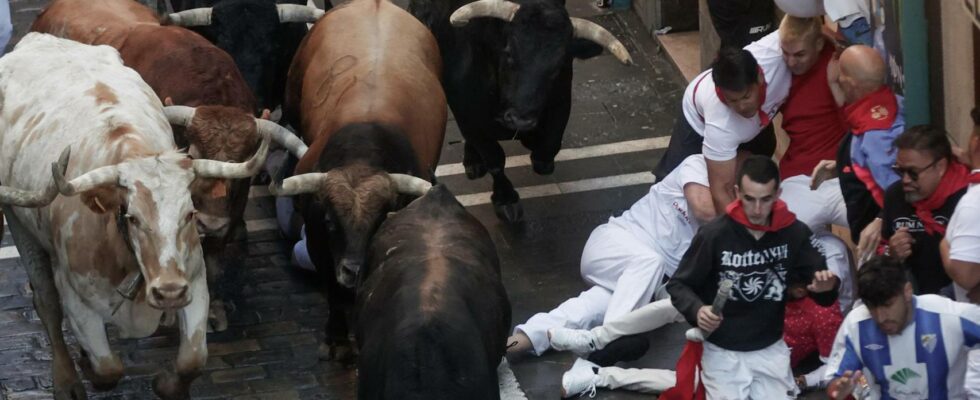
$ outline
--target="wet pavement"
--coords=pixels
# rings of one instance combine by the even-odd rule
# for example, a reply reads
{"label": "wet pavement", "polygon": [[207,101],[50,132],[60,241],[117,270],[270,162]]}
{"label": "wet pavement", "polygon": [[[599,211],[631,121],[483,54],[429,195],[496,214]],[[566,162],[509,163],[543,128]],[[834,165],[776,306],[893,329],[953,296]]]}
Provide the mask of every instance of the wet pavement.
{"label": "wet pavement", "polygon": [[[513,325],[523,322],[534,313],[548,310],[586,288],[579,276],[579,257],[590,230],[627,208],[648,190],[652,169],[664,150],[684,86],[683,77],[664,56],[631,11],[611,12],[595,8],[584,0],[569,0],[570,14],[600,23],[623,40],[638,65],[622,66],[609,54],[576,63],[572,113],[555,173],[550,176],[536,176],[527,165],[508,168],[508,175],[524,196],[525,222],[511,226],[498,221],[486,199],[490,178],[468,181],[459,169],[463,144],[454,123],[449,126],[438,179],[449,186],[490,231],[501,256],[504,282],[513,308]],[[290,247],[275,230],[272,198],[257,189],[246,213],[249,225],[249,255],[235,275],[240,291],[233,297],[229,331],[208,335],[210,357],[205,371],[192,387],[193,398],[280,399],[351,399],[355,397],[355,370],[317,359],[316,352],[326,314],[325,297],[315,284],[313,276],[290,265],[287,251]],[[8,233],[0,250],[0,394],[10,399],[50,399],[50,354],[48,344],[32,306],[25,274],[15,258],[2,258],[14,248]],[[156,370],[173,362],[177,342],[172,330],[142,340],[119,340],[110,329],[111,340],[124,361],[127,376],[115,390],[103,394],[88,390],[91,398],[151,398],[150,382]],[[561,375],[575,359],[571,354],[548,354],[542,357],[511,360],[511,365],[528,399],[558,399]],[[681,350],[686,323],[671,325],[649,334],[651,349],[643,359],[627,365],[672,369]],[[46,0],[12,0],[11,4],[16,29],[15,38],[22,36]],[[598,399],[628,399],[651,398],[627,392],[599,391]],[[527,155],[527,151],[515,142],[504,144],[508,156]]]}

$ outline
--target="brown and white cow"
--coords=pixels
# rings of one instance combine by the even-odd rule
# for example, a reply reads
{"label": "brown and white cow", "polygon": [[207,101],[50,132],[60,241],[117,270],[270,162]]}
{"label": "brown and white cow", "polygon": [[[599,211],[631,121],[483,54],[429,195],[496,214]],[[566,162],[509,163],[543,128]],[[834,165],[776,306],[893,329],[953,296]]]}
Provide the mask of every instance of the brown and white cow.
{"label": "brown and white cow", "polygon": [[[85,399],[85,394],[64,341],[61,326],[63,315],[83,350],[82,371],[97,389],[112,388],[125,371],[119,357],[111,351],[105,330],[105,322],[119,326],[120,337],[145,337],[155,332],[165,312],[178,318],[181,338],[175,373],[163,372],[154,382],[154,391],[162,398],[188,398],[190,385],[207,359],[206,333],[209,296],[204,271],[204,264],[190,188],[196,178],[236,179],[251,176],[262,166],[269,147],[264,139],[256,154],[243,164],[191,158],[178,151],[161,102],[135,71],[124,66],[117,51],[107,46],[90,46],[44,34],[30,33],[0,63],[0,183],[30,192],[51,195],[51,172],[62,195],[43,208],[25,210],[23,201],[5,201],[4,211],[34,291],[34,303],[52,345],[54,390],[56,399]],[[131,300],[120,295],[116,288],[137,276],[144,282]],[[67,146],[71,152],[71,160],[57,155]]]}
{"label": "brown and white cow", "polygon": [[298,127],[309,149],[299,162],[292,177],[272,189],[274,193],[289,195],[305,194],[297,199],[297,207],[304,217],[309,253],[314,264],[327,275],[329,314],[324,358],[346,358],[350,349],[346,315],[353,302],[353,291],[370,239],[388,212],[401,208],[411,198],[400,194],[420,195],[427,188],[441,151],[448,111],[440,82],[441,64],[439,50],[430,32],[410,14],[385,0],[354,0],[330,11],[314,25],[297,52],[289,73],[284,112],[292,126]]}
{"label": "brown and white cow", "polygon": [[[198,34],[180,27],[161,25],[152,10],[135,0],[55,0],[38,17],[32,26],[33,31],[44,32],[89,44],[105,44],[116,48],[127,66],[137,71],[166,105],[179,104],[190,107],[167,108],[168,118],[175,127],[178,146],[187,147],[191,157],[233,162],[241,162],[256,151],[261,133],[271,134],[292,151],[298,152],[303,145],[299,138],[270,121],[254,119],[252,115],[256,108],[254,97],[231,57]],[[223,300],[228,290],[221,280],[226,266],[237,265],[246,253],[244,214],[248,196],[249,179],[205,179],[197,179],[192,188],[193,201],[198,211],[198,229],[205,234],[203,245],[212,297],[212,328],[223,331],[227,325]]]}

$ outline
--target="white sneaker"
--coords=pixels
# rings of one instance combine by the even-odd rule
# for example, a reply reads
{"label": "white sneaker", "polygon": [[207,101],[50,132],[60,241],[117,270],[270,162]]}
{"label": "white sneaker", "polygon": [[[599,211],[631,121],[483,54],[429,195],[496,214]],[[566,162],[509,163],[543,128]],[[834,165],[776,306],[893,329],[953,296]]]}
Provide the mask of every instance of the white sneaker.
{"label": "white sneaker", "polygon": [[598,370],[599,366],[582,358],[576,360],[571,369],[565,372],[562,377],[562,399],[576,395],[580,397],[587,394],[591,398],[596,397],[596,385],[599,379],[598,374]]}
{"label": "white sneaker", "polygon": [[557,351],[571,351],[580,356],[585,356],[597,350],[597,339],[593,333],[589,330],[572,329],[564,328],[551,328],[548,333],[551,348]]}

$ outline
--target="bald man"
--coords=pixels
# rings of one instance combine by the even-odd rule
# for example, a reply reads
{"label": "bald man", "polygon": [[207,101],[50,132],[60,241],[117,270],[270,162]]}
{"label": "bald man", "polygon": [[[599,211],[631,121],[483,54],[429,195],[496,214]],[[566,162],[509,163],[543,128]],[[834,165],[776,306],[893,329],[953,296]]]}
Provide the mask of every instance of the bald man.
{"label": "bald man", "polygon": [[[851,133],[851,140],[844,140],[837,154],[837,162],[820,164],[823,170],[815,171],[815,180],[825,177],[836,168],[847,208],[847,217],[853,240],[859,243],[859,263],[872,254],[880,239],[880,230],[870,230],[866,234],[862,232],[870,223],[880,224],[880,219],[876,218],[882,208],[885,189],[900,179],[892,169],[896,154],[892,144],[896,137],[905,130],[903,98],[895,94],[885,83],[887,69],[880,55],[869,46],[855,45],[847,48],[839,57],[839,75],[831,78],[831,86],[838,101],[842,105],[847,127]],[[879,232],[876,236],[872,231]]]}

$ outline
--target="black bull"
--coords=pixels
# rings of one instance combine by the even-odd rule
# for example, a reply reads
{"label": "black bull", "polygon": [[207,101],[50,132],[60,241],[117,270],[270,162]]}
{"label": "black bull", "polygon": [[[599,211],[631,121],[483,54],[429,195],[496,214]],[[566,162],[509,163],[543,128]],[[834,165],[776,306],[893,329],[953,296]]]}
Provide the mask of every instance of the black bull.
{"label": "black bull", "polygon": [[511,319],[511,309],[499,274],[499,261],[495,247],[487,231],[455,198],[443,185],[436,185],[425,195],[385,220],[374,238],[368,253],[367,279],[358,292],[356,340],[360,349],[358,390],[360,399],[499,399],[497,368],[505,351],[505,342]]}
{"label": "black bull", "polygon": [[408,10],[430,28],[438,42],[443,60],[443,83],[449,105],[465,140],[464,166],[468,178],[475,179],[489,172],[493,179],[493,203],[498,217],[508,221],[520,221],[523,213],[518,194],[504,173],[505,155],[497,140],[518,139],[529,150],[534,172],[548,175],[554,171],[554,159],[560,149],[571,107],[572,62],[574,58],[586,59],[598,55],[607,47],[621,62],[630,63],[629,53],[609,32],[591,22],[569,17],[562,0],[482,0],[474,2],[466,0],[411,0]]}

